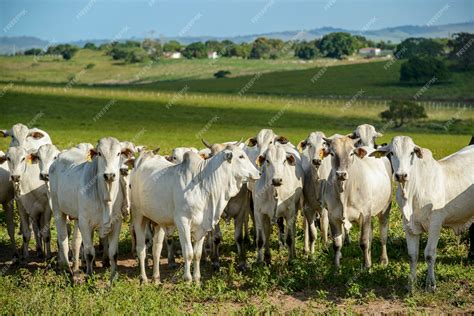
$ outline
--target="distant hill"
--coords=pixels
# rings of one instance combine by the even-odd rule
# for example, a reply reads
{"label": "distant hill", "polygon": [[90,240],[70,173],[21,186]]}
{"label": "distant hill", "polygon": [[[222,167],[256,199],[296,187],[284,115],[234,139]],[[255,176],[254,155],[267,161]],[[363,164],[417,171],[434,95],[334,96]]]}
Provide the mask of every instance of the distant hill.
{"label": "distant hill", "polygon": [[[449,37],[453,34],[459,32],[467,32],[474,33],[474,22],[427,26],[409,25],[373,30],[361,31],[330,27],[322,27],[309,30],[295,31],[286,31],[228,37],[199,36],[191,37],[162,37],[162,40],[177,40],[183,44],[187,44],[198,41],[217,40],[222,40],[227,39],[238,43],[243,42],[252,42],[255,38],[263,36],[270,38],[276,38],[284,40],[288,40],[295,38],[309,40],[321,37],[329,33],[336,32],[349,32],[347,33],[362,35],[370,39],[378,41],[382,40],[397,43],[409,37],[444,38]],[[10,54],[15,51],[19,51],[31,48],[42,48],[47,46],[48,42],[34,37],[26,36],[20,37],[0,37],[0,54]],[[98,45],[111,41],[107,39],[93,39],[91,40],[82,40],[69,42],[82,47],[87,42],[92,42]],[[130,38],[133,40],[140,40],[143,38]]]}

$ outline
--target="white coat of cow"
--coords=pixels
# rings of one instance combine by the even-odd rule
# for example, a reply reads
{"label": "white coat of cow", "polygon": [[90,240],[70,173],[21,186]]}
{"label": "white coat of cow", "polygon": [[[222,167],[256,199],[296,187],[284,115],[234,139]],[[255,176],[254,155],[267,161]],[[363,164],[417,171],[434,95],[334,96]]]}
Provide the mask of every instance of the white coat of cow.
{"label": "white coat of cow", "polygon": [[1,134],[5,137],[11,137],[10,147],[17,146],[21,146],[27,150],[34,149],[38,149],[41,145],[46,144],[52,144],[49,134],[44,131],[40,129],[36,128],[29,128],[25,125],[19,123],[14,125],[8,130],[0,130],[0,134]]}
{"label": "white coat of cow", "polygon": [[15,230],[14,219],[14,192],[12,183],[10,177],[10,173],[7,162],[1,158],[1,157],[5,157],[5,153],[2,151],[0,151],[0,203],[2,206],[6,214],[6,220],[8,233],[10,240],[11,244],[15,254],[16,254]]}
{"label": "white coat of cow", "polygon": [[343,240],[343,229],[349,231],[352,222],[358,222],[361,228],[360,245],[363,252],[363,261],[366,268],[371,266],[371,254],[372,232],[371,217],[378,216],[380,224],[380,235],[382,247],[381,264],[388,264],[388,259],[386,246],[388,234],[388,226],[391,198],[391,189],[390,166],[388,161],[378,160],[367,156],[373,149],[366,147],[354,147],[359,140],[346,137],[342,137],[334,139],[325,138],[328,148],[328,152],[332,157],[332,167],[325,190],[324,199],[328,209],[329,220],[334,241],[336,267],[340,266],[341,251]]}
{"label": "white coat of cow", "polygon": [[94,230],[98,229],[101,238],[108,238],[108,254],[111,265],[111,281],[116,278],[118,243],[123,216],[122,212],[125,195],[120,184],[120,169],[123,165],[123,155],[132,159],[133,153],[129,148],[125,147],[116,139],[112,137],[107,137],[99,140],[95,149],[90,150],[91,161],[78,162],[83,153],[80,149],[72,150],[60,155],[50,169],[50,183],[52,204],[58,232],[58,238],[60,257],[60,263],[69,266],[67,232],[66,226],[67,218],[78,219],[78,223],[83,242],[87,266],[87,273],[91,276],[95,252],[92,238]]}
{"label": "white coat of cow", "polygon": [[22,259],[27,259],[28,255],[28,245],[31,237],[30,224],[31,220],[35,236],[37,253],[41,258],[45,252],[48,259],[51,255],[50,236],[51,211],[48,196],[48,189],[46,185],[40,178],[40,168],[31,153],[23,147],[17,146],[9,148],[6,154],[0,158],[0,162],[7,160],[10,172],[10,177],[13,183],[14,193],[21,221],[21,227],[23,238],[23,244]]}
{"label": "white coat of cow", "polygon": [[269,244],[272,224],[276,223],[278,218],[284,218],[287,225],[284,233],[286,243],[289,249],[289,260],[291,260],[296,256],[295,249],[296,215],[298,209],[302,206],[303,190],[303,171],[299,157],[296,157],[294,153],[287,152],[282,145],[278,145],[270,144],[265,152],[258,156],[257,161],[258,165],[262,167],[262,176],[255,184],[253,192],[254,212],[256,228],[257,246],[257,261],[262,261],[263,258],[262,249],[265,248],[264,259],[267,264],[271,264],[271,256]]}
{"label": "white coat of cow", "polygon": [[[184,280],[188,281],[192,279],[190,270],[191,262],[194,257],[194,278],[195,282],[200,282],[200,262],[204,239],[207,232],[211,230],[218,221],[229,199],[238,193],[244,181],[249,178],[256,179],[260,176],[258,171],[251,163],[243,150],[233,145],[228,145],[225,149],[210,159],[204,160],[196,153],[186,152],[183,163],[176,165],[170,163],[162,157],[144,157],[138,160],[131,177],[132,195],[132,213],[137,239],[137,254],[139,258],[142,282],[148,282],[145,270],[145,228],[149,220],[155,224],[155,233],[153,249],[154,266],[152,279],[156,282],[160,282],[159,266],[159,258],[166,228],[176,226],[178,230],[181,245],[185,262]],[[194,247],[191,240],[193,236],[195,240]]]}
{"label": "white coat of cow", "polygon": [[377,157],[389,155],[393,166],[395,179],[399,184],[396,198],[403,215],[403,225],[406,235],[407,246],[410,259],[410,287],[416,283],[416,267],[418,258],[420,237],[423,232],[428,232],[428,240],[424,253],[428,268],[426,283],[427,288],[434,290],[436,287],[434,270],[437,246],[440,236],[441,227],[450,227],[458,234],[474,222],[474,167],[474,146],[470,145],[449,156],[436,161],[428,149],[417,146],[409,136],[396,136],[389,145],[380,148],[372,154]]}

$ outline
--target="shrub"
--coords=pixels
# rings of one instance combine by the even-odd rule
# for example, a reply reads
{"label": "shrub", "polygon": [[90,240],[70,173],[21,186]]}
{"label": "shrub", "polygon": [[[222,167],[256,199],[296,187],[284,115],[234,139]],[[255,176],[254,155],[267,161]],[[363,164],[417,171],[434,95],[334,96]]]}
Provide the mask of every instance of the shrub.
{"label": "shrub", "polygon": [[214,77],[219,78],[224,78],[231,74],[231,72],[226,70],[219,70],[218,72],[214,73]]}
{"label": "shrub", "polygon": [[400,81],[407,83],[425,83],[434,77],[436,77],[436,81],[439,82],[445,81],[450,78],[450,74],[448,69],[443,61],[435,58],[429,57],[414,57],[403,63],[400,69]]}

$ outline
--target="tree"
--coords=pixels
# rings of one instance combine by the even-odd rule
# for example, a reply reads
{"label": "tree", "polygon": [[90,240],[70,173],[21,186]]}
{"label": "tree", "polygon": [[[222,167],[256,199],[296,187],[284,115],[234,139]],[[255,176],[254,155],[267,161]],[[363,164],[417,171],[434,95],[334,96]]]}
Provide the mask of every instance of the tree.
{"label": "tree", "polygon": [[383,121],[392,122],[394,123],[396,128],[398,128],[409,122],[413,121],[427,117],[426,112],[424,107],[413,102],[407,101],[398,101],[394,100],[389,104],[389,109],[385,111],[380,113],[380,117],[381,117]]}
{"label": "tree", "polygon": [[421,38],[408,38],[400,43],[395,50],[394,55],[399,56],[403,58],[424,57],[441,57],[444,53],[444,47],[441,43],[431,39]]}
{"label": "tree", "polygon": [[185,48],[182,55],[189,59],[194,58],[207,58],[207,51],[205,45],[201,42],[195,42],[190,44]]}
{"label": "tree", "polygon": [[67,60],[71,59],[74,55],[79,49],[77,46],[68,44],[62,44],[54,46],[49,46],[47,50],[47,54],[56,55],[62,55],[63,59]]}
{"label": "tree", "polygon": [[178,41],[172,40],[167,42],[163,45],[163,51],[166,52],[177,52],[181,51],[182,47],[182,46]]}
{"label": "tree", "polygon": [[250,56],[249,57],[253,59],[260,59],[267,58],[271,55],[270,54],[272,48],[271,44],[267,38],[263,37],[258,37],[253,43],[252,48],[250,52]]}
{"label": "tree", "polygon": [[433,78],[436,78],[436,82],[440,82],[448,80],[450,77],[450,73],[447,68],[444,62],[435,58],[429,57],[413,57],[408,60],[401,65],[400,72],[400,81],[406,83],[425,83]]}
{"label": "tree", "polygon": [[142,62],[146,60],[148,56],[147,52],[140,48],[133,48],[129,50],[126,56],[125,61],[129,63],[138,63]]}
{"label": "tree", "polygon": [[85,49],[96,50],[97,48],[95,44],[90,42],[86,43],[83,47]]}
{"label": "tree", "polygon": [[150,58],[154,59],[158,59],[162,54],[162,46],[159,40],[153,39],[149,38],[151,39],[145,39],[142,43],[142,47],[146,52]]}
{"label": "tree", "polygon": [[295,56],[301,59],[305,59],[307,60],[312,59],[318,56],[319,55],[319,51],[317,47],[317,45],[315,41],[305,42],[307,41],[303,41],[296,44],[294,49],[295,53]]}
{"label": "tree", "polygon": [[455,33],[453,37],[448,43],[448,45],[451,50],[449,57],[454,63],[458,69],[463,70],[474,70],[474,34],[466,33]]}
{"label": "tree", "polygon": [[336,33],[331,33],[324,36],[323,37],[320,42],[319,47],[320,50],[325,56],[335,58],[343,58],[341,57],[352,55],[356,49],[356,42],[352,36],[348,33],[342,32],[334,32]]}
{"label": "tree", "polygon": [[205,46],[208,52],[209,51],[215,51],[219,54],[217,55],[222,55],[222,54],[224,50],[224,44],[223,44],[220,42],[213,40],[209,40],[205,42]]}
{"label": "tree", "polygon": [[38,48],[32,48],[24,51],[24,55],[36,55],[34,56],[42,55],[44,53],[42,49]]}

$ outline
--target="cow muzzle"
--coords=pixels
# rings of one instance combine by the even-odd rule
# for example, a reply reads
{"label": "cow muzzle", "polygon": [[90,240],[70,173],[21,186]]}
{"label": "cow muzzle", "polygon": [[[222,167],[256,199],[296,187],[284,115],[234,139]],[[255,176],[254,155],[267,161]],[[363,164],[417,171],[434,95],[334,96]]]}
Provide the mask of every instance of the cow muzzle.
{"label": "cow muzzle", "polygon": [[11,181],[15,183],[18,183],[20,180],[20,175],[11,175]]}
{"label": "cow muzzle", "polygon": [[282,178],[273,178],[272,181],[272,185],[277,187],[282,185]]}
{"label": "cow muzzle", "polygon": [[46,182],[49,181],[49,174],[41,173],[39,177],[41,178],[39,179]]}
{"label": "cow muzzle", "polygon": [[408,182],[408,174],[406,173],[400,173],[396,172],[394,176],[396,181],[402,183],[406,182],[407,180]]}
{"label": "cow muzzle", "polygon": [[336,175],[338,180],[340,181],[344,181],[347,180],[348,176],[346,171],[336,171]]}
{"label": "cow muzzle", "polygon": [[316,168],[320,167],[320,166],[322,162],[320,159],[312,159],[312,162],[313,166],[318,167]]}
{"label": "cow muzzle", "polygon": [[111,182],[115,181],[116,175],[115,173],[104,173],[104,180],[107,182]]}
{"label": "cow muzzle", "polygon": [[120,170],[120,174],[123,176],[127,176],[129,173],[129,172],[128,168],[121,168]]}

